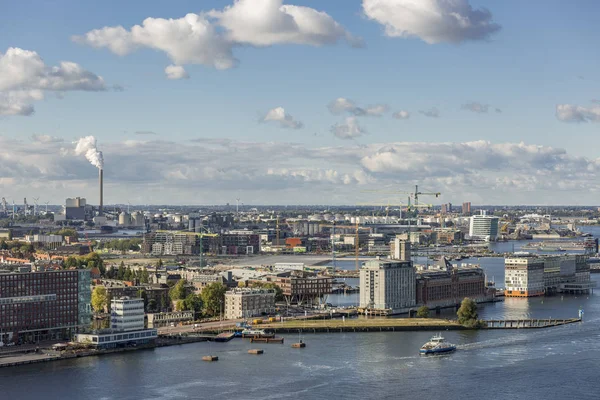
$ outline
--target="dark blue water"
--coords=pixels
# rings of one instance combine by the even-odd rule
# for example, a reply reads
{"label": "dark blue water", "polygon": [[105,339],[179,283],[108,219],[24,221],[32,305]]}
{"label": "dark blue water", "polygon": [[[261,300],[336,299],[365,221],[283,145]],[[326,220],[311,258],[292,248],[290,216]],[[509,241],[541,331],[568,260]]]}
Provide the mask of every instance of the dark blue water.
{"label": "dark blue water", "polygon": [[[481,318],[575,318],[580,307],[585,310],[585,322],[547,329],[443,332],[448,341],[458,344],[458,349],[454,354],[438,357],[420,357],[417,350],[431,335],[426,332],[318,334],[304,335],[306,349],[292,349],[289,345],[299,337],[287,334],[285,344],[256,345],[239,339],[226,343],[201,343],[122,354],[0,369],[0,399],[79,399],[83,400],[194,399],[421,399],[600,399],[598,379],[600,360],[600,297],[594,295],[560,296],[524,299],[510,298],[500,303],[480,305],[479,311]],[[504,264],[501,258],[463,260],[481,264],[489,276],[502,283],[504,277]],[[357,304],[359,295],[331,296],[328,301],[335,305]],[[210,354],[219,356],[219,362],[201,362],[201,356]],[[246,350],[259,347],[266,351],[262,356],[249,355]],[[454,317],[453,311],[447,310],[441,316]],[[356,285],[359,281],[347,279],[347,284]]]}

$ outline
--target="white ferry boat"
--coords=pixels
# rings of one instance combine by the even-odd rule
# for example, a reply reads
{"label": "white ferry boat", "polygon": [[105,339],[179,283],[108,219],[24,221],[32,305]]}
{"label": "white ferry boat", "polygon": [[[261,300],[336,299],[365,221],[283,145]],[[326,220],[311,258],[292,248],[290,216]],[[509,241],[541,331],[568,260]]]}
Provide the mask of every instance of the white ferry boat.
{"label": "white ferry boat", "polygon": [[431,338],[429,342],[425,343],[420,350],[420,354],[433,354],[446,353],[451,352],[456,350],[456,345],[445,342],[444,337],[438,334]]}

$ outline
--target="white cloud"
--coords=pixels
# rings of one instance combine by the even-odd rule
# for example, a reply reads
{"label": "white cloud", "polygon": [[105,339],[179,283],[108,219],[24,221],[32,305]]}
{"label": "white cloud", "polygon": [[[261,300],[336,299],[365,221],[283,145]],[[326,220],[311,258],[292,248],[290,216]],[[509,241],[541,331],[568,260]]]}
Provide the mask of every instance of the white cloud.
{"label": "white cloud", "polygon": [[[487,113],[489,109],[489,105],[480,103],[478,102],[470,102],[472,103],[467,103],[462,105],[461,108],[464,110],[470,111],[476,113]],[[495,110],[498,112],[498,109]]]}
{"label": "white cloud", "polygon": [[364,13],[368,18],[377,22],[385,27],[385,35],[392,37],[419,37],[428,44],[445,43],[458,43],[469,40],[484,40],[500,29],[500,25],[493,22],[491,13],[485,9],[473,9],[468,0],[363,0],[362,4]]}
{"label": "white cloud", "polygon": [[227,31],[226,37],[233,43],[246,44],[257,46],[269,46],[277,44],[297,44],[319,46],[333,44],[341,40],[345,40],[353,46],[360,46],[363,41],[354,37],[330,16],[326,13],[307,7],[283,4],[283,0],[236,0],[233,5],[227,6],[221,11],[213,10],[207,14],[216,19],[218,24]]}
{"label": "white cloud", "polygon": [[361,127],[356,117],[347,117],[343,123],[337,123],[331,127],[330,131],[337,137],[341,139],[351,139],[359,137],[364,135],[368,132],[363,128]]}
{"label": "white cloud", "polygon": [[217,10],[195,14],[190,13],[178,19],[147,18],[139,25],[135,25],[129,30],[121,26],[108,27],[92,30],[81,36],[73,36],[72,41],[98,48],[107,48],[116,54],[124,56],[140,48],[147,48],[163,51],[175,65],[195,64],[209,66],[221,70],[234,67],[239,63],[233,54],[233,48],[244,45],[265,46],[280,44],[301,44],[318,46],[337,43],[341,38],[353,45],[359,44],[360,40],[355,38],[336,22],[327,14],[311,8],[282,4],[282,0],[236,0],[233,5]]}
{"label": "white cloud", "polygon": [[410,114],[409,112],[404,110],[401,110],[394,113],[393,113],[392,117],[396,119],[406,119],[410,118]]}
{"label": "white cloud", "polygon": [[428,110],[421,110],[418,112],[422,114],[425,116],[432,118],[436,118],[440,117],[440,115],[439,110],[435,107],[432,108]]}
{"label": "white cloud", "polygon": [[165,75],[166,73],[168,79],[174,80],[183,79],[187,79],[189,78],[189,74],[187,73],[183,67],[176,65],[170,65],[165,68]]}
{"label": "white cloud", "polygon": [[560,104],[556,106],[556,116],[560,121],[567,122],[583,123],[586,122],[600,122],[600,105],[595,105],[590,107],[586,107],[568,104]]}
{"label": "white cloud", "polygon": [[[352,204],[368,200],[357,195],[357,184],[364,188],[404,188],[408,191],[415,184],[443,193],[444,202],[476,201],[480,204],[595,204],[600,190],[600,159],[592,159],[567,153],[564,149],[520,143],[495,143],[484,141],[449,143],[398,142],[389,144],[349,145],[330,147],[313,147],[287,142],[252,143],[225,139],[201,139],[183,142],[156,140],[149,135],[146,140],[132,140],[101,143],[104,156],[105,204],[131,202],[141,204],[222,204],[232,200],[243,190],[246,204]],[[70,141],[39,135],[33,138],[22,140],[0,137],[0,191],[12,198],[41,196],[41,202],[62,203],[65,197],[84,196],[92,204],[97,203],[97,170],[83,157],[77,156]]]}
{"label": "white cloud", "polygon": [[15,48],[9,48],[4,54],[0,53],[0,115],[30,115],[34,113],[33,102],[43,100],[46,92],[62,93],[68,91],[102,91],[107,89],[103,78],[91,72],[86,70],[76,63],[64,61],[60,62],[58,66],[48,67],[36,52]]}
{"label": "white cloud", "polygon": [[357,106],[355,102],[351,100],[346,98],[341,97],[332,101],[328,106],[328,108],[332,114],[338,115],[346,112],[352,115],[357,116],[375,116],[379,117],[388,112],[389,108],[386,104],[379,104],[366,107],[365,108]]}
{"label": "white cloud", "polygon": [[280,126],[284,128],[299,129],[303,127],[303,123],[294,119],[288,112],[287,114],[283,107],[277,107],[268,111],[266,115],[260,120],[263,122],[274,122],[279,123]]}

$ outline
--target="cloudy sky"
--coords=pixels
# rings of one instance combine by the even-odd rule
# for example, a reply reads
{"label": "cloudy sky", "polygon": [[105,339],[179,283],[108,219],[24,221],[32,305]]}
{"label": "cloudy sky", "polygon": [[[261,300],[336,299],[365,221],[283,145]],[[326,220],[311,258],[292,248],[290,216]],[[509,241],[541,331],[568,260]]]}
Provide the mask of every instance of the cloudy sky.
{"label": "cloudy sky", "polygon": [[471,201],[476,204],[596,204],[600,187],[600,54],[598,47],[600,4],[594,0],[529,2],[480,0],[253,0],[145,2],[55,0],[50,2],[27,0],[0,4],[0,197],[18,202],[29,196],[60,205],[65,197],[83,196],[96,203],[96,169],[74,145],[81,137],[94,136],[105,160],[105,203],[222,204],[240,199],[245,204],[351,204],[384,199],[361,191],[380,188],[410,191],[414,184],[443,195],[436,203]]}

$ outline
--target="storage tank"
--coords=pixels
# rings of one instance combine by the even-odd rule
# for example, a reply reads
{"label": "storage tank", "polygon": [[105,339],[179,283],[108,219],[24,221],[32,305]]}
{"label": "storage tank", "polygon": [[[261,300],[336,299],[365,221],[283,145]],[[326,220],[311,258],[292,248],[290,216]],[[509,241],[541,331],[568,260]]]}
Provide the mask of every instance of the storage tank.
{"label": "storage tank", "polygon": [[124,212],[123,212],[119,214],[119,225],[124,226],[129,226],[131,223],[130,217],[128,213]]}
{"label": "storage tank", "polygon": [[145,224],[145,219],[143,214],[139,212],[136,211],[132,213],[131,218],[131,224],[137,227],[144,226]]}

